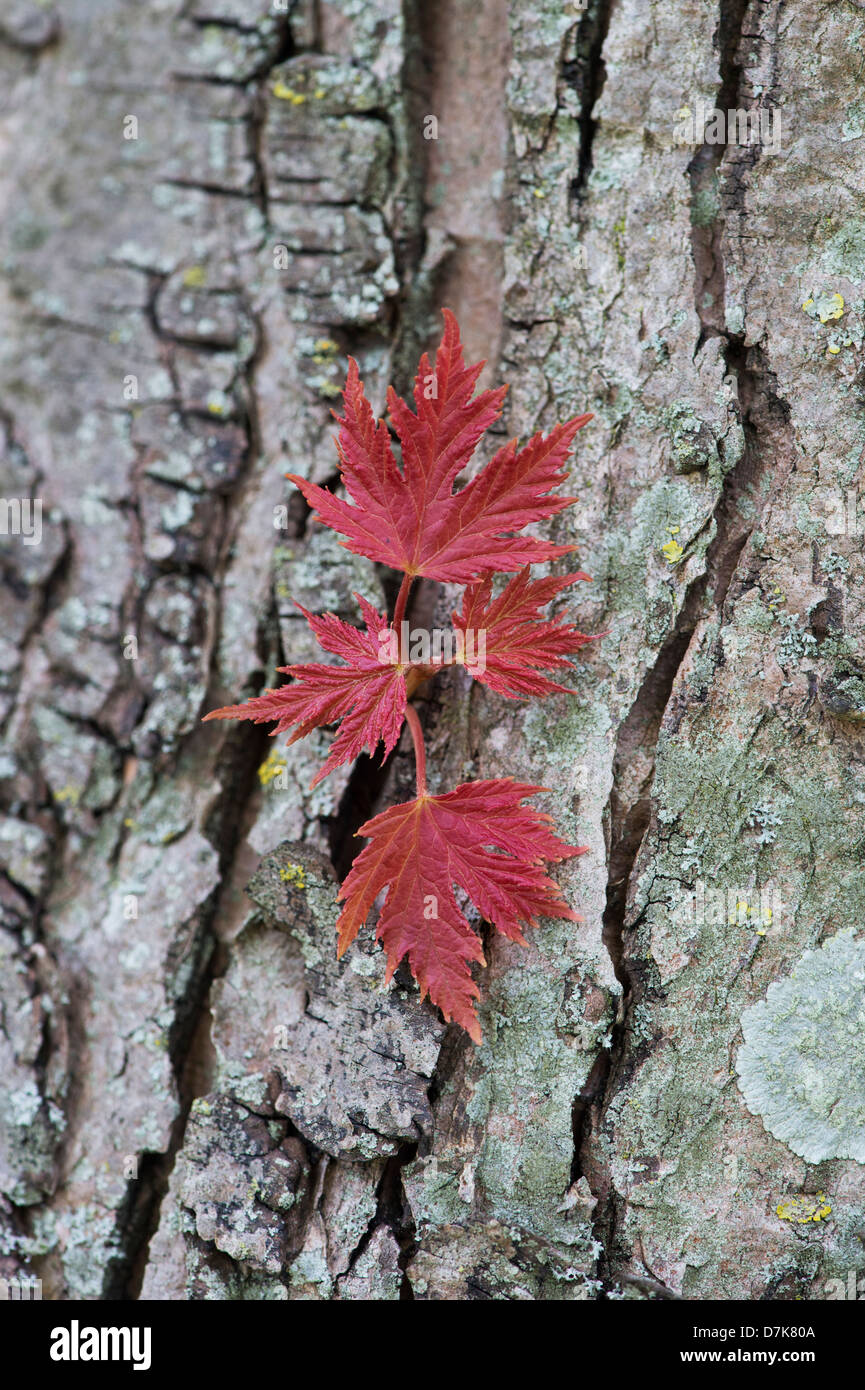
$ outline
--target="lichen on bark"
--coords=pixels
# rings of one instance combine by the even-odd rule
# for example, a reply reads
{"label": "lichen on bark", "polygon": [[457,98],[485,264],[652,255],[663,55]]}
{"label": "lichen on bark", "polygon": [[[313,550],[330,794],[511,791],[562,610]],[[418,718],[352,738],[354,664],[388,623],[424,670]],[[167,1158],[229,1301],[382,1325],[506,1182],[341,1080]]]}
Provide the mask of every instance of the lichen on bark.
{"label": "lichen on bark", "polygon": [[[861,1265],[865,1213],[858,1087],[823,1044],[858,1022],[863,788],[862,289],[860,62],[865,16],[856,6],[700,1],[683,13],[662,2],[295,0],[285,11],[230,0],[152,7],[83,1],[60,11],[26,2],[1,19],[0,495],[43,502],[41,543],[2,533],[0,820],[3,1068],[12,1080],[0,1111],[0,1274],[38,1273],[47,1297],[223,1299],[811,1299]],[[307,788],[330,735],[313,748],[197,721],[204,711],[272,685],[276,667],[311,656],[292,600],[353,619],[355,589],[392,603],[392,576],[356,560],[313,526],[282,474],[335,484],[331,410],[352,354],[377,406],[436,337],[440,305],[454,309],[489,378],[511,383],[503,439],[591,409],[571,469],[580,504],[549,530],[593,577],[568,618],[604,638],[585,652],[570,695],[524,709],[449,674],[418,703],[442,785],[487,775],[538,782],[564,836],[591,849],[559,877],[582,922],[543,925],[525,949],[489,942],[481,1049],[452,1034],[400,973],[385,991],[371,930],[338,965],[331,949],[336,879],[348,870],[363,819],[412,793],[408,749]],[[683,109],[780,113],[780,145],[675,141]],[[417,585],[413,620],[446,626],[454,600],[446,587]],[[815,1057],[815,1085],[796,1092],[804,1054]],[[812,1037],[819,1000],[827,1038]]]}

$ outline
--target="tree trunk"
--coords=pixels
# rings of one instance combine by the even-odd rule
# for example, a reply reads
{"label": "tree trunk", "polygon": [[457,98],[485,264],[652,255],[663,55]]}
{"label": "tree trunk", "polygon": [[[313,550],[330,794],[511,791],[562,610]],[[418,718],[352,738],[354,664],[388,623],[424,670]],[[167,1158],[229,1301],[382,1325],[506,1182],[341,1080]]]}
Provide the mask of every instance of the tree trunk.
{"label": "tree trunk", "polygon": [[[0,1274],[41,1278],[45,1297],[177,1299],[818,1299],[862,1264],[865,1235],[865,965],[862,512],[857,491],[863,453],[863,5],[858,1],[662,0],[185,0],[68,0],[59,19],[36,0],[16,0],[0,20],[0,445],[3,566],[0,1067]],[[273,685],[275,667],[315,656],[296,604],[356,621],[355,590],[392,605],[394,576],[350,554],[309,518],[285,472],[335,481],[332,410],[352,354],[378,410],[438,336],[440,306],[453,308],[488,383],[509,382],[503,440],[590,409],[572,464],[578,502],[552,529],[593,577],[568,615],[594,635],[567,694],[522,706],[449,672],[421,703],[433,791],[473,777],[512,776],[539,784],[562,837],[591,851],[557,873],[582,921],[545,923],[523,948],[485,932],[480,1047],[442,1020],[402,970],[388,988],[372,927],[336,962],[335,896],[370,812],[414,794],[409,737],[384,767],[366,758],[308,790],[329,734],[289,746],[248,725],[200,724],[202,713]],[[414,599],[414,621],[447,622],[455,594],[425,580]]]}

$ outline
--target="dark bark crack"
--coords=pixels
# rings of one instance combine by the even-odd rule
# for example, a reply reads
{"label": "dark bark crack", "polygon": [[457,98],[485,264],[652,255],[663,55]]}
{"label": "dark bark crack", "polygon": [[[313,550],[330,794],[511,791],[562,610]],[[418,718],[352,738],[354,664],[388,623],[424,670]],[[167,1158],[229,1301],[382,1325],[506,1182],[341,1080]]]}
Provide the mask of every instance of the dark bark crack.
{"label": "dark bark crack", "polygon": [[[575,1176],[584,1174],[598,1203],[594,1235],[603,1248],[599,1272],[608,1288],[620,1280],[661,1298],[679,1297],[652,1277],[637,1276],[626,1268],[630,1256],[617,1248],[626,1202],[616,1191],[595,1146],[611,1101],[639,1066],[649,1047],[635,1038],[632,1027],[634,1008],[650,994],[652,987],[646,972],[629,961],[626,931],[627,907],[640,847],[649,823],[657,744],[678,675],[698,625],[712,612],[723,613],[740,557],[771,487],[781,484],[793,465],[796,452],[788,410],[762,351],[726,329],[724,310],[724,217],[716,216],[708,228],[694,226],[695,304],[702,328],[694,356],[709,336],[720,336],[727,373],[735,382],[738,413],[745,439],[741,458],[725,478],[712,517],[716,532],[707,550],[704,572],[689,585],[676,621],[618,731],[613,768],[613,785],[608,805],[609,851],[607,903],[603,919],[603,939],[623,992],[609,1052],[603,1054],[574,1106]],[[732,214],[742,210],[741,159],[755,163],[760,149],[703,144],[688,167],[693,208],[713,181],[721,181],[725,208]],[[743,75],[738,56],[749,0],[722,0],[717,30],[720,82],[716,105],[725,112],[743,102]]]}
{"label": "dark bark crack", "polygon": [[585,196],[587,182],[593,166],[593,147],[598,124],[592,113],[602,92],[606,78],[606,69],[603,52],[609,29],[614,0],[591,0],[577,28],[576,58],[562,65],[562,77],[576,92],[580,108],[579,116],[580,142],[578,170],[571,183],[571,197],[578,200]]}

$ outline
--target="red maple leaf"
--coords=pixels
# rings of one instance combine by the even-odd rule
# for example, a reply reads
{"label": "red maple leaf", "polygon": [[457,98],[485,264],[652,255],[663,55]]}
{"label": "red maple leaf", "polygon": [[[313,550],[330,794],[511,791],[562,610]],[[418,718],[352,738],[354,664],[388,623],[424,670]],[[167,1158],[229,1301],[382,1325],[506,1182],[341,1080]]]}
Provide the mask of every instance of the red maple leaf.
{"label": "red maple leaf", "polygon": [[274,736],[297,725],[289,740],[290,745],[311,732],[314,728],[341,720],[341,728],[331,747],[328,758],[312,782],[313,788],[338,765],[355,759],[365,747],[372,753],[380,740],[388,754],[396,744],[403,724],[407,695],[404,667],[387,659],[389,624],[361,595],[356,595],[364,616],[366,631],[354,627],[333,615],[316,616],[299,606],[323,648],[344,659],[346,666],[309,663],[276,669],[294,678],[292,684],[271,690],[242,704],[211,711],[204,719],[252,720],[255,724],[277,720]]}
{"label": "red maple leaf", "polygon": [[504,779],[464,783],[441,797],[422,794],[415,800],[391,807],[360,827],[358,832],[371,840],[356,860],[338,895],[344,905],[338,923],[340,956],[352,942],[381,890],[388,888],[376,930],[387,952],[387,980],[405,955],[424,996],[428,994],[445,1016],[463,1026],[477,1043],[482,1035],[473,1002],[480,996],[469,969],[469,961],[485,962],[480,941],[457,905],[452,885],[462,888],[485,919],[506,936],[525,944],[521,926],[534,926],[540,916],[579,920],[554,882],[544,872],[544,860],[557,862],[585,852],[560,841],[551,830],[551,816],[520,803],[544,788]]}
{"label": "red maple leaf", "polygon": [[506,584],[499,597],[491,601],[493,576],[488,574],[464,592],[462,611],[453,613],[454,627],[461,633],[465,663],[470,674],[497,692],[509,697],[544,695],[558,691],[568,693],[567,688],[528,668],[571,669],[565,655],[576,651],[593,639],[569,623],[541,618],[540,611],[563,590],[580,580],[589,580],[590,576],[582,572],[533,580],[528,566]]}
{"label": "red maple leaf", "polygon": [[439,580],[470,583],[487,570],[509,572],[571,552],[574,547],[509,534],[558,513],[577,499],[549,494],[568,477],[563,467],[576,433],[591,417],[588,413],[554,427],[547,437],[537,433],[521,451],[513,440],[501,448],[474,479],[454,494],[454,481],[469,461],[480,438],[499,416],[506,388],[483,392],[471,399],[484,361],[466,368],[456,318],[445,309],[445,330],[432,370],[426,353],[421,359],[414,390],[415,413],[389,388],[387,401],[402,450],[402,468],[396,463],[386,422],[376,421],[360,380],[356,361],[350,358],[338,444],[343,481],[354,505],[294,474],[286,475],[298,486],[323,523],[347,537],[343,546],[409,575],[425,575]]}
{"label": "red maple leaf", "polygon": [[[578,920],[545,866],[586,852],[555,837],[550,816],[522,803],[543,788],[504,779],[462,784],[450,793],[431,797],[426,790],[424,738],[417,713],[408,701],[420,683],[454,658],[412,658],[405,613],[414,575],[468,585],[460,612],[453,614],[463,660],[471,674],[505,696],[545,695],[565,688],[539,672],[570,667],[567,657],[591,639],[566,621],[542,617],[542,609],[584,573],[531,580],[528,565],[564,555],[575,548],[513,533],[556,514],[576,499],[552,494],[567,476],[564,466],[573,438],[591,416],[582,415],[532,438],[521,451],[512,440],[463,488],[453,490],[481,438],[499,417],[506,388],[473,395],[484,363],[466,367],[456,319],[444,310],[445,328],[433,371],[423,355],[414,387],[414,411],[389,388],[387,403],[402,453],[398,464],[387,425],[373,416],[354,359],[350,359],[338,447],[348,502],[291,473],[321,521],[346,537],[344,547],[404,572],[391,622],[358,595],[366,630],[354,628],[333,615],[314,616],[302,609],[322,647],[345,665],[306,664],[280,668],[293,682],[241,704],[213,711],[206,718],[276,722],[275,734],[291,730],[291,744],[322,724],[342,723],[314,786],[335,767],[383,741],[386,755],[395,748],[404,718],[409,722],[416,758],[417,798],[376,815],[357,832],[370,837],[340,889],[339,954],[343,953],[384,891],[377,932],[387,951],[387,979],[405,956],[424,994],[480,1041],[470,962],[483,962],[481,943],[455,899],[458,888],[503,935],[523,943],[522,929],[544,916]],[[493,599],[494,575],[519,571]]]}

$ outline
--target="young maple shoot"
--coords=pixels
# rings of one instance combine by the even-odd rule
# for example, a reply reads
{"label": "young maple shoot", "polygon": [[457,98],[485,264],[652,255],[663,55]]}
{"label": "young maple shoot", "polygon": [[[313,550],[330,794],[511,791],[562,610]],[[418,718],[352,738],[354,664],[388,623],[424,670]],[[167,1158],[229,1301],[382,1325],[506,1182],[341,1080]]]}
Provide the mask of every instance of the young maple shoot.
{"label": "young maple shoot", "polygon": [[[320,522],[341,534],[345,548],[402,572],[402,582],[391,620],[358,594],[363,630],[331,614],[314,615],[301,608],[321,647],[344,665],[308,663],[278,669],[291,683],[204,717],[276,723],[274,734],[290,732],[291,744],[321,725],[340,725],[314,786],[335,768],[382,744],[387,757],[408,722],[416,754],[417,798],[389,808],[362,825],[357,834],[368,838],[339,891],[338,955],[349,947],[381,892],[386,890],[376,929],[387,955],[387,981],[405,956],[422,992],[477,1042],[481,1040],[471,962],[484,963],[481,943],[455,900],[454,886],[461,888],[485,920],[511,939],[524,943],[523,928],[535,926],[541,916],[579,920],[544,867],[586,852],[557,838],[549,815],[523,803],[545,788],[504,778],[463,783],[444,795],[429,794],[421,723],[410,700],[420,685],[444,666],[461,662],[471,676],[509,699],[570,692],[541,672],[572,668],[567,658],[592,639],[567,622],[545,618],[541,610],[586,573],[531,579],[530,564],[555,561],[576,548],[517,533],[576,502],[553,491],[568,477],[564,467],[576,433],[592,417],[586,413],[535,436],[521,449],[511,440],[464,487],[454,488],[480,440],[500,416],[507,387],[473,393],[485,362],[466,367],[457,320],[447,309],[434,369],[423,354],[414,386],[414,411],[389,387],[387,407],[401,447],[401,466],[395,458],[386,422],[375,419],[353,358],[349,365],[337,446],[347,500],[290,473]],[[402,646],[410,584],[420,575],[465,586],[461,610],[453,613],[457,655],[418,662]],[[483,660],[473,659],[468,633],[485,633]],[[494,599],[494,574],[513,574]]]}

